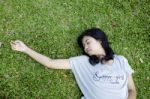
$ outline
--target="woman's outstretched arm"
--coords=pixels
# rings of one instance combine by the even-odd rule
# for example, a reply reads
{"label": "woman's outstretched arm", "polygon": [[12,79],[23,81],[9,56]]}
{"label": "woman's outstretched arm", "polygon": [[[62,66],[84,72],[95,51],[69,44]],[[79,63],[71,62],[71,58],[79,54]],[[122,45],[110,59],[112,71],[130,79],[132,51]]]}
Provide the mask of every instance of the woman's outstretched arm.
{"label": "woman's outstretched arm", "polygon": [[19,40],[14,40],[16,41],[12,41],[10,42],[12,50],[14,50],[26,53],[28,55],[38,62],[45,66],[49,68],[56,69],[70,69],[71,68],[69,62],[69,60],[67,59],[50,59],[50,58],[39,53],[33,50],[26,45],[21,41]]}

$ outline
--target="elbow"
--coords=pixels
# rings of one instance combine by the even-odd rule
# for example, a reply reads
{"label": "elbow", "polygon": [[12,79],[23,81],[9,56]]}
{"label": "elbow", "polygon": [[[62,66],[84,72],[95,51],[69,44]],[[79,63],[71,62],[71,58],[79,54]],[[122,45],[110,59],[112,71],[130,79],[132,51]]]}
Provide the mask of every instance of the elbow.
{"label": "elbow", "polygon": [[45,67],[52,69],[54,69],[52,65],[49,63],[44,64]]}
{"label": "elbow", "polygon": [[53,60],[49,59],[45,59],[47,60],[43,63],[44,66],[48,68],[52,68],[52,62],[51,61]]}
{"label": "elbow", "polygon": [[131,89],[127,92],[129,92],[129,97],[133,97],[131,98],[127,98],[130,99],[136,99],[137,95],[137,93],[135,89]]}
{"label": "elbow", "polygon": [[48,59],[48,61],[43,65],[46,67],[52,69],[57,69],[56,66],[54,66],[52,59]]}

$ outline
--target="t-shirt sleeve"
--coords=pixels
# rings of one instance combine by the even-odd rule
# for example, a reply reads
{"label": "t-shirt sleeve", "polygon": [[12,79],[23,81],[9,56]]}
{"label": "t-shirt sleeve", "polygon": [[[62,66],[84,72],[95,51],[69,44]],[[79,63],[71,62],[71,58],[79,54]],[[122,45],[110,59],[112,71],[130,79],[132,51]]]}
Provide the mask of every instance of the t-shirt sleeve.
{"label": "t-shirt sleeve", "polygon": [[133,72],[134,74],[134,70],[133,70],[128,62],[128,61],[124,56],[123,58],[125,70],[127,74],[127,76],[130,76]]}
{"label": "t-shirt sleeve", "polygon": [[69,58],[70,65],[71,67],[71,71],[72,69],[73,73],[76,67],[80,61],[80,56],[76,56],[78,57],[73,57]]}
{"label": "t-shirt sleeve", "polygon": [[87,62],[87,57],[85,56],[75,56],[77,57],[73,57],[69,58],[69,62],[70,62],[71,69],[73,72],[74,73],[77,71],[81,71],[81,69],[83,69],[85,65],[84,64],[86,60]]}

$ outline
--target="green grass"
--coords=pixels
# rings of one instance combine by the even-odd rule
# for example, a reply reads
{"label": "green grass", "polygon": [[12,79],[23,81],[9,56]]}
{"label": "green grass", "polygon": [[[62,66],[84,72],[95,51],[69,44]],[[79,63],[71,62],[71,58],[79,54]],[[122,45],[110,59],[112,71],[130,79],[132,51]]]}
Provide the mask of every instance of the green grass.
{"label": "green grass", "polygon": [[117,0],[113,1],[109,0],[0,0],[0,40],[3,44],[0,48],[0,98],[6,98],[15,99],[17,98],[24,99],[80,99],[82,94],[79,89],[77,85],[73,75],[71,71],[67,70],[54,70],[46,68],[39,64],[23,53],[12,51],[9,44],[10,40],[14,40],[18,39],[23,41],[32,48],[37,51],[41,53],[54,59],[57,58],[67,58],[82,54],[76,43],[76,39],[80,32],[88,28],[94,27],[98,27],[104,30],[108,36],[112,44],[111,46],[117,54],[124,55],[128,60],[133,69],[135,70],[134,77],[138,95],[138,99],[149,99],[150,89],[150,50],[149,52],[150,46],[150,9],[150,0]]}

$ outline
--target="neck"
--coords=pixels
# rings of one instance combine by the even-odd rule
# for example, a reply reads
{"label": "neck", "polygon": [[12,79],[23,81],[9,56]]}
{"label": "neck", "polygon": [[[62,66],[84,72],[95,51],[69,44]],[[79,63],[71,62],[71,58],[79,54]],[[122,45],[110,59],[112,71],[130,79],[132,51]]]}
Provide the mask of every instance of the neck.
{"label": "neck", "polygon": [[102,59],[106,56],[104,55],[98,55],[96,56],[100,59],[98,60],[102,60],[100,61],[104,64],[112,65],[114,61],[113,59],[107,60],[108,61]]}
{"label": "neck", "polygon": [[105,54],[98,54],[100,55],[95,55],[100,59],[98,60],[103,60],[103,59],[105,56]]}
{"label": "neck", "polygon": [[107,61],[102,62],[105,64],[112,65],[114,61],[115,60],[111,59]]}

